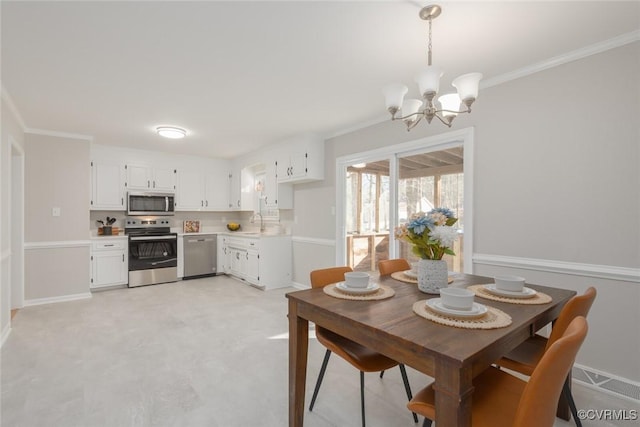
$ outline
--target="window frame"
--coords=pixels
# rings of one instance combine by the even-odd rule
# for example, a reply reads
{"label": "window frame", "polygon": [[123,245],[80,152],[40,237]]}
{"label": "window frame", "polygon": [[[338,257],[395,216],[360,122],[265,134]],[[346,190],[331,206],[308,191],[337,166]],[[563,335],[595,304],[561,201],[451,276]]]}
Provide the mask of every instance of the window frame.
{"label": "window frame", "polygon": [[[437,151],[459,146],[463,146],[464,200],[463,204],[465,214],[463,223],[465,239],[463,254],[464,273],[473,274],[473,213],[474,141],[474,127],[463,129],[392,145],[363,152],[350,154],[336,158],[336,265],[345,265],[347,260],[346,245],[346,219],[345,192],[347,167],[354,164],[385,160],[389,160],[390,200],[397,200],[398,188],[398,158],[433,151]],[[389,215],[389,220],[391,225],[389,234],[389,257],[396,257],[399,252],[399,246],[393,233],[393,226],[397,224],[398,210],[398,203],[391,203]]]}

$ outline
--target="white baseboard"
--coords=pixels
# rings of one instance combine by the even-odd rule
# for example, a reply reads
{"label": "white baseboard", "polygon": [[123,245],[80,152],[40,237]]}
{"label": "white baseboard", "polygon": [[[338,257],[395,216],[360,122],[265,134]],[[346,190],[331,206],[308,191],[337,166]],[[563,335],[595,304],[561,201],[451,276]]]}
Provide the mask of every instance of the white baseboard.
{"label": "white baseboard", "polygon": [[297,289],[302,290],[310,289],[310,286],[295,282],[294,283],[293,281],[291,286]]}
{"label": "white baseboard", "polygon": [[62,296],[25,300],[24,303],[25,307],[29,306],[33,306],[54,303],[65,302],[83,299],[91,298],[92,296],[91,291],[86,293],[75,294]]}
{"label": "white baseboard", "polygon": [[607,279],[611,280],[640,283],[640,269],[614,266],[570,262],[550,260],[506,256],[487,254],[479,254],[477,253],[473,255],[473,263],[496,266],[549,272],[569,275]]}

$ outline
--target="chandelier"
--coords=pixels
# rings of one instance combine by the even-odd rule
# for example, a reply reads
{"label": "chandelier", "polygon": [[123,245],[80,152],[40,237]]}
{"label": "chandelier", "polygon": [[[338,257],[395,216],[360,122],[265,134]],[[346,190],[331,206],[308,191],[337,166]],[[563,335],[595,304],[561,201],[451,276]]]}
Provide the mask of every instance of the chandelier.
{"label": "chandelier", "polygon": [[[420,10],[419,15],[422,20],[428,21],[428,66],[414,79],[418,84],[420,93],[424,101],[417,99],[403,99],[408,91],[407,85],[399,84],[392,84],[384,88],[383,92],[385,96],[386,106],[391,115],[391,120],[403,120],[410,132],[424,117],[429,124],[434,117],[438,118],[442,123],[449,127],[456,116],[461,113],[470,113],[472,103],[477,99],[479,82],[482,77],[482,73],[471,73],[460,76],[453,80],[452,85],[457,89],[457,93],[453,93],[442,95],[437,99],[439,106],[434,101],[439,89],[439,81],[443,73],[440,68],[432,65],[432,21],[441,14],[441,9],[440,5],[429,5]],[[400,117],[395,116],[400,110]],[[464,103],[464,109],[460,109]]]}

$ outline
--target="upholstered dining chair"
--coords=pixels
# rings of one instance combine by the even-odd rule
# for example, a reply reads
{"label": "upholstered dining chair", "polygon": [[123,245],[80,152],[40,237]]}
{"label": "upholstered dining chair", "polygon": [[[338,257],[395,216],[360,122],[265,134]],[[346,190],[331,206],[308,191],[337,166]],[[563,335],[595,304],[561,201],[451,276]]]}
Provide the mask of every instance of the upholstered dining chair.
{"label": "upholstered dining chair", "polygon": [[[565,379],[574,362],[577,353],[586,336],[588,328],[585,317],[579,316],[572,321],[557,340],[549,346],[534,370],[528,382],[520,379],[495,367],[491,367],[473,379],[474,389],[472,399],[472,426],[477,427],[554,427],[557,402],[562,390]],[[407,405],[410,410],[425,416],[423,427],[429,427],[436,416],[434,388],[430,385],[419,392]]]}
{"label": "upholstered dining chair", "polygon": [[[311,412],[315,403],[331,353],[335,353],[360,371],[360,385],[362,426],[365,427],[364,372],[377,372],[399,366],[408,400],[412,399],[412,394],[404,365],[386,357],[340,335],[316,325],[315,332],[318,341],[327,348],[316,383],[309,408]],[[315,270],[310,273],[311,288],[319,288],[334,283],[344,281],[344,274],[353,270],[349,267],[345,266]],[[418,422],[417,414],[413,413],[414,421]]]}
{"label": "upholstered dining chair", "polygon": [[395,272],[399,271],[403,271],[410,270],[411,267],[407,260],[403,259],[391,259],[378,262],[378,268],[380,276],[387,276]]}
{"label": "upholstered dining chair", "polygon": [[[551,333],[548,339],[538,334],[531,337],[498,361],[496,365],[530,376],[533,372],[547,350],[559,337],[563,335],[565,330],[574,318],[581,316],[586,317],[596,297],[597,293],[595,287],[590,287],[581,295],[577,295],[570,299],[565,305],[553,325]],[[570,375],[568,375],[562,390],[562,394],[567,402],[575,423],[577,427],[581,427],[581,422],[577,414],[576,406],[571,392],[570,383]]]}

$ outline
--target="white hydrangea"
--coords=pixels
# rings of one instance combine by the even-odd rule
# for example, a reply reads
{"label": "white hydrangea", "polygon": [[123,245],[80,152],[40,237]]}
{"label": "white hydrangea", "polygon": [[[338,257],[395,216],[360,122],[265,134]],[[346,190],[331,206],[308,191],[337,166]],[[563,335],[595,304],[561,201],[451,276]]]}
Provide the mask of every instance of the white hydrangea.
{"label": "white hydrangea", "polygon": [[458,236],[457,230],[452,227],[446,226],[436,226],[431,230],[430,235],[431,239],[439,241],[441,246],[448,248],[452,248],[455,241],[457,240]]}

